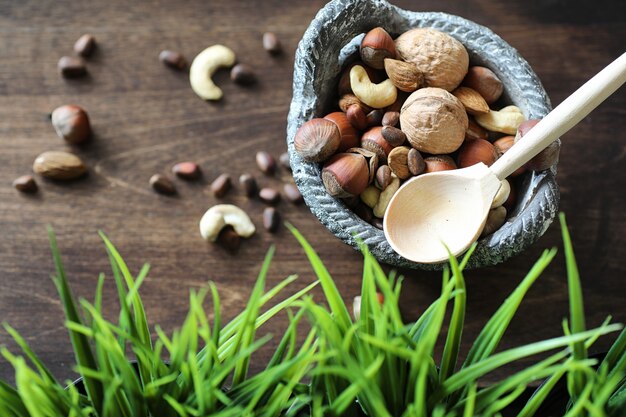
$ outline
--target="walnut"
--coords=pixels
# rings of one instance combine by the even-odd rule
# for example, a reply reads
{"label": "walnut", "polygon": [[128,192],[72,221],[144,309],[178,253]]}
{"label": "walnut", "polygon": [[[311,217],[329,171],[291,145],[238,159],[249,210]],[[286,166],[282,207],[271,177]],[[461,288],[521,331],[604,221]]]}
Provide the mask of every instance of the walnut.
{"label": "walnut", "polygon": [[400,122],[402,129],[411,145],[418,151],[433,154],[446,154],[456,151],[462,144],[469,121],[463,104],[452,94],[441,88],[424,88],[416,91],[409,96],[401,109]]}
{"label": "walnut", "polygon": [[405,32],[396,39],[396,50],[402,60],[414,63],[424,75],[426,87],[439,87],[451,92],[461,83],[467,73],[469,64],[469,57],[465,48],[458,40],[447,34],[431,28],[417,28]]}

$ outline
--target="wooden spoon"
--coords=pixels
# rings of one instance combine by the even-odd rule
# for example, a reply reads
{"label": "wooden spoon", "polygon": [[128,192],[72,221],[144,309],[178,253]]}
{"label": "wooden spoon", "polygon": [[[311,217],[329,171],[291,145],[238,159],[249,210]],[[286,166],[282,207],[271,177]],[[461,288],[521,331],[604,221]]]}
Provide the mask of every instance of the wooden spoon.
{"label": "wooden spoon", "polygon": [[482,163],[463,169],[425,174],[406,182],[397,192],[389,203],[384,218],[384,230],[387,241],[398,254],[412,261],[422,263],[438,263],[448,259],[448,249],[454,257],[464,252],[479,236],[483,228],[493,200],[502,180],[578,123],[626,81],[626,53],[624,53],[556,107],[490,167]]}

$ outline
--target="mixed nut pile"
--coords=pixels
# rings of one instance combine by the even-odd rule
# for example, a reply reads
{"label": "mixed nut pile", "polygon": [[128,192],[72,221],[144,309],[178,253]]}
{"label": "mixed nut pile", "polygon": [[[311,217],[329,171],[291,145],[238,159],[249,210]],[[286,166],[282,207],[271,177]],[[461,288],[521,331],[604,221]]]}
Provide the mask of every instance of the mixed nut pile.
{"label": "mixed nut pile", "polygon": [[[303,124],[294,136],[294,148],[304,161],[322,164],[321,178],[329,194],[342,200],[364,220],[382,229],[382,220],[389,202],[404,181],[426,173],[467,167],[480,162],[491,165],[532,127],[538,120],[526,120],[521,110],[513,105],[504,106],[500,99],[504,90],[503,82],[487,67],[470,66],[468,53],[462,43],[447,34],[431,28],[411,29],[394,39],[380,26],[365,34],[360,46],[360,58],[345,67],[338,82],[339,109],[321,118],[315,118]],[[504,181],[493,203],[483,235],[491,234],[504,224],[507,214],[516,203],[515,179],[527,170],[546,170],[558,160],[559,144],[555,142]]]}

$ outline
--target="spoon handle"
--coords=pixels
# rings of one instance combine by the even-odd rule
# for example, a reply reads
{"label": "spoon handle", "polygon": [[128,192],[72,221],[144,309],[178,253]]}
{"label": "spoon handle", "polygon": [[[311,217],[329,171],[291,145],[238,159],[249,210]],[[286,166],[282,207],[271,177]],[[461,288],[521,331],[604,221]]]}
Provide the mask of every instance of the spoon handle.
{"label": "spoon handle", "polygon": [[525,134],[523,139],[518,142],[497,160],[490,168],[495,175],[501,180],[505,178],[532,158],[560,136],[568,131],[578,123],[601,103],[626,82],[626,53],[624,53],[587,82],[555,108],[535,126]]}

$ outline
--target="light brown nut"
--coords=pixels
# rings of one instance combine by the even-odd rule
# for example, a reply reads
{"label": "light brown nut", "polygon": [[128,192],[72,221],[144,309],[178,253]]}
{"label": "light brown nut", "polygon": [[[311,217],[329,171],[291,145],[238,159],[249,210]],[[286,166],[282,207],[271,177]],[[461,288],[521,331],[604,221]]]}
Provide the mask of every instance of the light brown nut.
{"label": "light brown nut", "polygon": [[15,189],[21,192],[26,193],[35,193],[38,189],[37,184],[34,179],[31,175],[24,175],[15,179],[12,184]]}
{"label": "light brown nut", "polygon": [[409,171],[408,164],[408,155],[411,148],[404,146],[400,146],[395,148],[388,154],[388,164],[391,170],[399,179],[403,180],[409,178],[411,175]]}
{"label": "light brown nut", "polygon": [[269,176],[273,175],[276,171],[277,165],[275,160],[273,156],[267,152],[263,151],[257,152],[255,157],[258,168],[265,174]]}
{"label": "light brown nut", "polygon": [[470,117],[469,120],[468,127],[465,133],[465,140],[480,139],[488,140],[490,134],[485,129],[476,123],[474,119]]}
{"label": "light brown nut", "polygon": [[346,66],[343,70],[338,84],[338,93],[340,97],[346,94],[353,94],[352,89],[350,85],[350,71],[355,65],[359,65],[364,67],[367,72],[369,77],[372,82],[377,83],[385,79],[382,75],[382,71],[378,71],[368,66],[363,62],[359,60],[351,63]]}
{"label": "light brown nut", "polygon": [[382,127],[378,126],[379,127],[374,127],[364,133],[361,139],[361,147],[365,149],[375,153],[378,157],[378,162],[381,164],[387,164],[387,155],[392,151],[393,147],[382,135]]}
{"label": "light brown nut", "polygon": [[245,195],[249,198],[256,196],[258,192],[258,188],[257,183],[255,179],[252,175],[244,173],[239,178],[239,183],[244,191]]}
{"label": "light brown nut", "polygon": [[376,173],[375,180],[375,186],[383,191],[391,182],[392,178],[392,174],[391,170],[388,165],[383,165],[378,168]]}
{"label": "light brown nut", "polygon": [[250,85],[255,84],[257,80],[255,71],[250,65],[240,63],[233,66],[230,73],[230,77],[233,82],[240,85]]}
{"label": "light brown nut", "polygon": [[383,218],[387,207],[393,196],[399,188],[400,182],[399,178],[394,176],[391,182],[381,193],[378,201],[376,205],[373,210],[374,216],[378,218]]}
{"label": "light brown nut", "polygon": [[87,57],[91,55],[95,49],[96,45],[96,40],[94,36],[90,34],[84,34],[75,42],[74,47],[74,52],[83,57]]}
{"label": "light brown nut", "polygon": [[468,87],[461,86],[455,89],[452,94],[459,99],[464,106],[467,112],[472,115],[481,114],[487,114],[490,110],[488,104],[480,94],[474,90]]}
{"label": "light brown nut", "polygon": [[489,131],[505,133],[505,134],[512,135],[516,134],[518,127],[525,119],[524,115],[518,107],[514,106],[508,106],[498,111],[491,110],[489,113],[476,115],[475,119],[478,124]]}
{"label": "light brown nut", "polygon": [[383,118],[381,122],[383,126],[386,126],[397,127],[397,126],[399,122],[400,113],[395,111],[387,111],[383,116]]}
{"label": "light brown nut", "polygon": [[457,159],[457,164],[459,168],[463,168],[471,166],[481,162],[490,167],[498,158],[498,153],[494,146],[488,141],[481,139],[476,139],[474,140],[465,141],[460,148]]}
{"label": "light brown nut", "polygon": [[351,125],[355,128],[361,131],[366,130],[368,124],[367,117],[363,110],[361,106],[357,104],[353,104],[347,109],[346,116]]}
{"label": "light brown nut", "polygon": [[50,179],[59,180],[70,180],[80,177],[86,173],[87,169],[82,160],[77,156],[70,153],[58,151],[49,151],[41,154],[35,159],[33,166],[33,171],[38,174]]}
{"label": "light brown nut", "polygon": [[271,233],[275,233],[278,229],[280,222],[280,215],[276,208],[272,207],[266,207],[263,212],[263,223],[264,227],[267,231]]}
{"label": "light brown nut", "polygon": [[374,109],[367,114],[366,117],[368,127],[380,126],[382,122],[382,120],[384,113],[381,109]]}
{"label": "light brown nut", "polygon": [[223,198],[230,189],[232,184],[230,175],[226,173],[222,173],[211,183],[210,187],[213,194],[216,198]]}
{"label": "light brown nut", "polygon": [[296,151],[305,161],[312,162],[322,162],[326,160],[337,151],[341,143],[341,134],[339,129],[336,124],[328,120],[319,118],[315,118],[304,123],[298,130],[294,138],[294,147]]}
{"label": "light brown nut", "polygon": [[365,156],[355,153],[342,153],[333,156],[324,166],[322,170],[322,180],[326,188],[330,195],[341,198],[345,198],[360,195],[367,186],[369,182],[369,168]]}
{"label": "light brown nut", "polygon": [[168,50],[164,50],[159,53],[159,60],[165,65],[173,69],[180,70],[184,70],[187,66],[187,62],[183,55],[176,51]]}
{"label": "light brown nut", "polygon": [[91,127],[89,118],[87,112],[79,106],[73,105],[64,105],[55,109],[52,113],[51,118],[52,124],[58,136],[71,144],[80,144],[85,142],[91,137]]}
{"label": "light brown nut", "polygon": [[441,171],[458,169],[454,160],[450,156],[446,155],[435,155],[424,158],[425,168],[424,173],[436,172]]}
{"label": "light brown nut", "polygon": [[456,151],[463,142],[468,125],[468,116],[461,102],[449,92],[439,88],[422,88],[411,94],[402,107],[400,118],[402,129],[411,145],[421,152],[433,154],[446,154]]}
{"label": "light brown nut", "polygon": [[173,195],[177,193],[176,187],[172,181],[168,178],[160,174],[155,174],[150,178],[149,183],[153,190],[160,194],[169,195]]}
{"label": "light brown nut", "polygon": [[383,61],[387,58],[396,58],[396,49],[394,41],[388,33],[381,27],[376,27],[368,32],[361,41],[360,50],[360,56],[364,63],[375,69],[383,69],[384,65]]}
{"label": "light brown nut", "polygon": [[[513,146],[515,142],[515,136],[505,136],[500,138],[493,142],[494,147],[498,153],[499,157],[501,156]],[[522,166],[515,171],[509,176],[516,177],[522,174],[527,170],[525,166]]]}
{"label": "light brown nut", "polygon": [[279,55],[282,51],[282,46],[280,41],[278,37],[275,33],[271,32],[265,32],[262,39],[263,48],[268,52],[273,55]]}
{"label": "light brown nut", "polygon": [[87,68],[84,60],[78,57],[63,56],[58,62],[57,67],[61,75],[66,78],[75,78],[83,76],[87,74]]}
{"label": "light brown nut", "polygon": [[356,97],[365,104],[376,109],[381,109],[394,103],[397,97],[397,89],[389,79],[377,84],[371,81],[365,69],[359,65],[355,65],[350,72],[350,84],[353,92]]}
{"label": "light brown nut", "polygon": [[338,127],[340,134],[340,143],[336,152],[343,152],[350,148],[356,147],[359,145],[360,135],[350,122],[346,114],[342,112],[334,112],[325,116],[324,119],[332,121]]}
{"label": "light brown nut", "polygon": [[461,84],[468,87],[478,92],[485,100],[488,104],[492,104],[499,99],[503,92],[503,84],[495,74],[488,68],[480,66],[473,66],[468,69],[467,74]]}
{"label": "light brown nut", "polygon": [[295,184],[288,183],[283,186],[283,193],[286,199],[291,203],[295,205],[301,204],[303,201],[303,197],[300,192],[298,188]]}
{"label": "light brown nut", "polygon": [[493,233],[499,229],[505,222],[507,214],[507,210],[503,205],[498,207],[490,210],[484,227],[480,237],[484,237]]}
{"label": "light brown nut", "polygon": [[[549,145],[525,164],[525,168],[535,171],[540,171],[548,169],[558,162],[560,150],[560,141],[556,140]],[[525,120],[519,127],[515,139],[516,142],[521,139],[524,135],[536,125],[540,120]]]}
{"label": "light brown nut", "polygon": [[381,191],[376,187],[374,185],[370,185],[360,194],[360,198],[363,203],[367,206],[373,209],[376,205],[380,196]]}
{"label": "light brown nut", "polygon": [[383,126],[381,132],[384,139],[392,146],[401,146],[406,141],[407,137],[405,133],[401,130],[395,127],[391,126]]}
{"label": "light brown nut", "polygon": [[172,173],[178,177],[187,180],[194,180],[199,178],[202,174],[200,167],[196,163],[188,161],[189,162],[182,162],[175,164],[172,168]]}
{"label": "light brown nut", "polygon": [[277,205],[280,201],[281,197],[280,193],[275,189],[268,187],[264,187],[259,192],[259,199],[266,204],[273,206]]}
{"label": "light brown nut", "polygon": [[405,92],[412,92],[421,87],[424,82],[424,76],[414,63],[388,58],[384,60],[385,70],[389,78],[396,88]]}
{"label": "light brown nut", "polygon": [[447,34],[431,28],[417,28],[405,32],[396,39],[396,47],[399,57],[404,61],[414,63],[424,76],[425,86],[430,87],[438,87],[452,92],[461,82],[467,73],[469,63],[469,57],[465,48],[458,40]]}
{"label": "light brown nut", "polygon": [[419,174],[423,173],[426,167],[424,160],[421,154],[415,148],[411,148],[408,154],[407,158],[407,162],[410,174],[414,176],[421,175]]}
{"label": "light brown nut", "polygon": [[352,94],[345,94],[341,96],[339,102],[339,106],[342,112],[347,112],[349,107],[356,104],[360,106],[365,114],[369,113],[372,109],[372,108],[363,103],[356,95]]}

